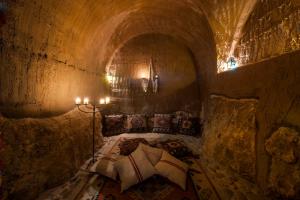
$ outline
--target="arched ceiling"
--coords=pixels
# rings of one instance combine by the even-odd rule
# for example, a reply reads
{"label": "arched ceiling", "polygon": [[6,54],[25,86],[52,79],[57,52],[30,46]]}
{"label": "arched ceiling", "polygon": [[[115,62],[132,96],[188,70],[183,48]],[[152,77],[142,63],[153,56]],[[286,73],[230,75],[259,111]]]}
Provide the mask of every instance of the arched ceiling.
{"label": "arched ceiling", "polygon": [[[256,0],[183,0],[179,1],[169,0],[108,0],[104,1],[82,0],[50,0],[32,1],[17,0],[9,2],[8,10],[14,12],[14,15],[19,17],[17,24],[21,31],[32,36],[34,43],[41,43],[42,38],[37,37],[37,34],[52,39],[54,44],[50,46],[52,54],[60,60],[66,60],[71,63],[81,63],[83,68],[88,65],[95,66],[99,64],[103,64],[101,60],[108,56],[107,49],[111,51],[118,46],[117,42],[123,42],[136,35],[148,32],[162,32],[179,37],[186,41],[192,49],[200,49],[202,43],[205,50],[209,42],[210,26],[220,49],[224,47],[224,42],[231,47],[232,42],[237,40],[240,30],[246,20],[247,13],[250,12]],[[100,61],[95,60],[96,55]],[[93,58],[86,59],[88,56]]]}
{"label": "arched ceiling", "polygon": [[66,110],[65,105],[72,105],[69,96],[91,94],[101,90],[99,76],[105,74],[105,67],[115,51],[130,39],[139,35],[150,33],[159,33],[171,36],[183,43],[191,50],[202,81],[206,80],[209,74],[217,71],[216,67],[217,59],[226,59],[232,49],[231,44],[238,39],[241,28],[246,21],[245,10],[250,11],[256,0],[96,0],[2,0],[0,12],[1,22],[0,28],[1,70],[0,88],[3,92],[0,96],[0,103],[7,101],[12,102],[12,107],[32,105],[38,108],[37,113],[44,109],[49,110],[60,108]]}

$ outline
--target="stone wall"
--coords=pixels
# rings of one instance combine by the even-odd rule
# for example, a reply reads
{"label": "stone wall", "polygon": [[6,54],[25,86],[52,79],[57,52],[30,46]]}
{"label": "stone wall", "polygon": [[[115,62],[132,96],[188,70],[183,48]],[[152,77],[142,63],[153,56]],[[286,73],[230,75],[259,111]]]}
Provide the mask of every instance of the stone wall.
{"label": "stone wall", "polygon": [[254,180],[256,172],[255,167],[256,160],[255,149],[256,125],[256,120],[255,116],[257,108],[257,100],[245,99],[241,100],[212,95],[209,101],[209,112],[207,116],[204,131],[203,153],[204,153],[209,162],[226,168],[237,173],[250,180]]}
{"label": "stone wall", "polygon": [[[92,153],[92,120],[91,115],[82,113],[76,110],[73,110],[63,115],[51,118],[39,119],[33,119],[29,118],[21,119],[11,119],[0,117],[0,131],[4,144],[4,149],[1,150],[0,156],[4,163],[3,188],[4,186],[4,199],[14,200],[23,199],[21,200],[34,199],[41,192],[45,190],[61,184],[69,178],[76,172],[86,159],[90,157]],[[101,125],[100,124],[101,117],[97,114],[96,125],[96,147],[98,148],[102,143],[102,138],[100,134]]]}
{"label": "stone wall", "polygon": [[[265,61],[255,64],[244,66],[232,71],[214,75],[211,79],[209,86],[209,93],[223,95],[234,99],[251,98],[259,99],[258,100],[256,115],[257,127],[257,133],[255,139],[256,169],[256,183],[267,192],[268,189],[272,158],[266,150],[265,141],[271,136],[274,131],[283,126],[286,127],[295,127],[298,129],[300,126],[300,70],[299,66],[300,60],[300,50],[292,53],[287,54]],[[209,102],[209,99],[207,99],[206,106]],[[207,113],[208,106],[205,109]]]}
{"label": "stone wall", "polygon": [[268,152],[272,158],[269,176],[269,189],[281,195],[278,197],[284,198],[299,199],[300,195],[300,139],[300,134],[295,129],[286,127],[281,127],[273,133],[271,137],[267,140],[265,145]]}
{"label": "stone wall", "polygon": [[[159,34],[145,34],[132,39],[126,43],[115,53],[111,63],[107,68],[107,73],[111,78],[111,96],[119,97],[122,99],[130,99],[131,101],[121,107],[123,112],[138,112],[163,113],[175,111],[182,109],[191,111],[200,110],[200,91],[197,79],[197,72],[193,57],[189,49],[179,41],[170,36]],[[153,93],[153,87],[149,87],[146,94],[143,90],[141,84],[141,78],[148,78],[152,75],[153,79],[155,75],[159,76],[157,93]],[[152,72],[150,76],[150,67]]]}

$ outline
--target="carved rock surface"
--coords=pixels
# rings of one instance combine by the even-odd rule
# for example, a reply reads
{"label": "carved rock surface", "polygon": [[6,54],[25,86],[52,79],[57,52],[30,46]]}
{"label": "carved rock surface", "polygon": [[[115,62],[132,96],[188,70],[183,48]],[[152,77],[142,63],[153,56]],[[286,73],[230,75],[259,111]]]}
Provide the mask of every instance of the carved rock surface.
{"label": "carved rock surface", "polygon": [[300,136],[298,132],[294,129],[285,127],[282,127],[275,131],[272,135],[266,142],[265,145],[267,151],[272,157],[272,163],[270,168],[269,181],[269,186],[271,190],[276,192],[280,194],[284,198],[293,198],[299,199],[300,193],[300,163],[299,159],[300,153]]}
{"label": "carved rock surface", "polygon": [[[79,113],[76,109],[58,117],[40,119],[34,119],[30,118],[22,119],[11,119],[0,117],[0,130],[4,143],[4,149],[0,152],[0,156],[4,163],[4,175],[3,179],[4,195],[4,199],[34,199],[38,194],[46,189],[54,187],[62,183],[71,177],[92,153],[92,119],[90,114]],[[97,115],[96,124],[96,147],[100,147],[102,143],[102,138],[100,134],[100,115]]]}
{"label": "carved rock surface", "polygon": [[250,180],[254,180],[256,171],[255,170],[256,157],[255,152],[255,140],[256,130],[255,115],[257,107],[257,100],[248,99],[238,100],[213,95],[210,99],[210,108],[208,116],[208,120],[205,126],[204,134],[203,151],[204,155],[210,162],[214,162],[218,165],[234,171],[246,178]]}

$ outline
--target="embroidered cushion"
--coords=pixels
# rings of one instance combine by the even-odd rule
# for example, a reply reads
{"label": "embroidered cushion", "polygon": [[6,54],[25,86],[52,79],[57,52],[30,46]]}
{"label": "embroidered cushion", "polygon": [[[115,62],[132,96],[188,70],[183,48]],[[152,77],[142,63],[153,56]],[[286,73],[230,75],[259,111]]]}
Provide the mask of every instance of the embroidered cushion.
{"label": "embroidered cushion", "polygon": [[148,159],[152,164],[154,167],[157,163],[161,158],[163,150],[158,148],[156,148],[146,145],[142,143],[140,143],[138,147],[139,148],[141,148],[145,153]]}
{"label": "embroidered cushion", "polygon": [[111,156],[105,156],[93,164],[91,168],[90,167],[90,172],[93,172],[98,173],[102,175],[110,178],[114,180],[116,180],[117,176],[117,172],[114,166],[114,164],[117,160],[117,159]]}
{"label": "embroidered cushion", "polygon": [[170,154],[178,159],[183,160],[181,159],[188,158],[197,158],[197,156],[193,154],[193,153],[181,140],[175,139],[169,139],[165,141],[162,141],[156,144],[156,148],[157,147],[166,151]]}
{"label": "embroidered cushion", "polygon": [[173,130],[171,130],[171,125],[172,115],[170,114],[155,114],[154,117],[154,123],[153,132],[164,133],[169,133]]}
{"label": "embroidered cushion", "polygon": [[127,115],[126,126],[126,128],[128,132],[143,132],[147,131],[147,120],[145,115],[137,114],[133,115]]}
{"label": "embroidered cushion", "polygon": [[124,155],[126,156],[130,154],[136,150],[139,145],[139,143],[149,144],[148,143],[144,138],[135,138],[133,139],[127,139],[123,141],[120,142],[119,147],[120,151],[120,155]]}
{"label": "embroidered cushion", "polygon": [[146,155],[142,149],[143,148],[138,148],[138,149],[128,156],[125,157],[115,162],[115,166],[119,174],[119,176],[121,180],[121,192],[125,191],[126,190],[130,187],[139,183],[143,182],[143,181],[157,173],[155,169],[149,160],[148,160]]}
{"label": "embroidered cushion", "polygon": [[163,151],[161,159],[155,166],[156,169],[160,175],[167,178],[171,181],[178,185],[184,190],[186,189],[186,181],[187,177],[188,165],[177,159],[165,151]]}
{"label": "embroidered cushion", "polygon": [[179,132],[181,123],[183,119],[189,119],[187,118],[191,117],[191,113],[190,113],[183,111],[178,111],[174,113],[174,118],[172,120],[172,128],[174,132]]}
{"label": "embroidered cushion", "polygon": [[104,121],[103,134],[105,136],[111,136],[120,134],[125,132],[124,125],[124,116],[122,115],[107,115],[104,117]]}
{"label": "embroidered cushion", "polygon": [[152,132],[154,125],[154,116],[152,115],[148,115],[147,118],[147,130],[151,132]]}
{"label": "embroidered cushion", "polygon": [[199,129],[199,118],[189,118],[185,119],[182,119],[180,125],[179,129],[179,133],[186,135],[190,135],[193,136],[197,135],[200,130]]}

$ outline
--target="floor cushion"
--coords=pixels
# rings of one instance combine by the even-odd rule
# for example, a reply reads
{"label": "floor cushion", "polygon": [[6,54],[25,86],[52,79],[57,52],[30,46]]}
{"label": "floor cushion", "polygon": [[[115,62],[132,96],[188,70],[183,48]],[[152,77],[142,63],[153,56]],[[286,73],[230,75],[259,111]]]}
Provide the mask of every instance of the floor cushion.
{"label": "floor cushion", "polygon": [[163,150],[161,149],[152,147],[148,145],[146,145],[142,143],[140,143],[138,147],[139,148],[141,148],[145,153],[148,159],[152,164],[154,166],[156,165],[161,158]]}
{"label": "floor cushion", "polygon": [[156,169],[160,175],[168,179],[178,185],[184,190],[186,189],[186,181],[187,177],[188,165],[177,159],[169,154],[168,152],[164,151],[163,151],[161,159],[155,166]]}
{"label": "floor cushion", "polygon": [[111,179],[116,180],[117,176],[117,172],[114,166],[114,164],[117,160],[117,159],[111,156],[105,156],[93,164],[91,168],[90,167],[90,172],[93,172],[98,173]]}
{"label": "floor cushion", "polygon": [[156,169],[154,168],[152,164],[148,159],[145,153],[142,149],[143,148],[137,148],[133,153],[115,162],[115,167],[118,172],[119,176],[121,180],[121,192],[125,191],[126,190],[130,187],[139,183],[143,182],[143,181],[157,173]]}

